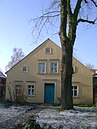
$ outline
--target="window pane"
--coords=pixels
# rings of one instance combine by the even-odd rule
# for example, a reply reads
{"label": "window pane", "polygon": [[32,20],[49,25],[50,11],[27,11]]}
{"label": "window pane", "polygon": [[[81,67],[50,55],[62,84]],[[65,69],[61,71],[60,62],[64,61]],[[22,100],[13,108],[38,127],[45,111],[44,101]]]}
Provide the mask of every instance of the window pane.
{"label": "window pane", "polygon": [[45,54],[51,54],[51,48],[46,48],[45,50]]}
{"label": "window pane", "polygon": [[57,65],[58,67],[57,63],[51,63],[51,73],[57,73],[58,72],[58,68]]}
{"label": "window pane", "polygon": [[34,88],[34,85],[32,85],[32,88]]}
{"label": "window pane", "polygon": [[31,85],[28,85],[28,88],[31,88]]}
{"label": "window pane", "polygon": [[26,71],[26,67],[23,67],[23,71]]}
{"label": "window pane", "polygon": [[77,91],[74,91],[74,96],[77,96]]}
{"label": "window pane", "polygon": [[34,95],[34,89],[32,89],[32,95]]}
{"label": "window pane", "polygon": [[74,86],[74,90],[77,90],[77,86]]}
{"label": "window pane", "polygon": [[39,73],[44,73],[45,71],[45,63],[39,63]]}
{"label": "window pane", "polygon": [[23,72],[28,72],[28,67],[24,67],[22,68]]}
{"label": "window pane", "polygon": [[77,97],[78,95],[78,90],[77,86],[72,86],[72,93],[73,97]]}
{"label": "window pane", "polygon": [[31,96],[35,94],[35,86],[33,85],[28,85],[28,95]]}
{"label": "window pane", "polygon": [[30,89],[28,89],[28,95],[30,95]]}

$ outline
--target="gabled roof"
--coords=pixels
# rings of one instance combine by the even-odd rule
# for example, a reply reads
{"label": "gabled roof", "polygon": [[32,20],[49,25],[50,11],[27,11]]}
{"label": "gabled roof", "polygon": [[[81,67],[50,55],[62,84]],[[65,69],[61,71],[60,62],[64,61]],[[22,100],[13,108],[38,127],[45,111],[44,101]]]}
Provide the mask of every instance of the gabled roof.
{"label": "gabled roof", "polygon": [[19,63],[31,54],[40,48],[43,44],[47,43],[47,41],[51,41],[53,43],[58,47],[61,49],[59,46],[50,39],[49,38],[46,40],[37,47],[26,56],[21,60],[17,63],[11,68],[7,71],[6,70],[6,74]]}
{"label": "gabled roof", "polygon": [[6,77],[0,70],[0,78],[6,78]]}
{"label": "gabled roof", "polygon": [[[16,64],[6,72],[6,74],[12,69],[19,63],[24,60],[26,59],[24,58],[26,58],[31,54],[38,50],[39,50],[39,47],[40,49],[42,45],[47,43],[47,41],[50,41],[54,44],[61,49],[61,47],[59,46],[50,39],[49,38],[46,40],[37,47],[26,56]],[[84,66],[82,67],[84,67],[90,71],[93,72],[82,63],[74,57],[72,57],[82,65]]]}

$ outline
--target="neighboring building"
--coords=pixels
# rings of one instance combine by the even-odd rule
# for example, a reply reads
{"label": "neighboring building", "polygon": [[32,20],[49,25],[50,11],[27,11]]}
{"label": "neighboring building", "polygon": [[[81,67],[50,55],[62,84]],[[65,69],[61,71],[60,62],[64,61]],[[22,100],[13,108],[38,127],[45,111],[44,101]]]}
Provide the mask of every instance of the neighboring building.
{"label": "neighboring building", "polygon": [[[8,71],[6,72],[7,76],[6,91],[6,99],[11,99],[14,101],[17,97],[21,96],[25,96],[27,102],[38,103],[58,103],[58,98],[60,98],[61,94],[61,48],[52,41],[49,38],[34,50],[18,63]],[[72,88],[74,103],[80,104],[81,103],[93,103],[93,96],[92,77],[92,72],[75,58],[73,58],[73,64],[74,72],[72,82]]]}
{"label": "neighboring building", "polygon": [[5,100],[5,96],[6,86],[6,77],[0,70],[0,100]]}
{"label": "neighboring building", "polygon": [[93,73],[94,73],[93,76],[93,102],[94,104],[97,100],[97,69],[92,69]]}

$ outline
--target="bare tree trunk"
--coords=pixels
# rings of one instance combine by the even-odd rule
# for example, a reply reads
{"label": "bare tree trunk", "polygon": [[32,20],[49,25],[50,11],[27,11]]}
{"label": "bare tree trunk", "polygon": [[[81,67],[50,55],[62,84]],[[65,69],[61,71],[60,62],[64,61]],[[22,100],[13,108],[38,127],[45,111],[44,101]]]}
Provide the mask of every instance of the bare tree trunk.
{"label": "bare tree trunk", "polygon": [[[62,68],[61,73],[61,100],[62,110],[66,110],[73,109],[73,105],[72,90],[72,59],[73,51],[73,47],[72,43],[70,39],[67,35],[67,0],[61,0],[60,11],[61,12],[60,19],[60,35],[59,33],[62,49],[62,57],[61,70]],[[72,33],[72,28],[71,26],[70,34],[72,34],[71,31]],[[70,18],[71,20],[71,17]]]}
{"label": "bare tree trunk", "polygon": [[[61,102],[62,110],[66,110],[73,109],[73,105],[72,90],[72,60],[73,48],[70,46],[63,46],[62,49],[62,58],[61,69],[62,67],[61,74]],[[62,40],[61,38],[61,42],[63,42]],[[64,42],[63,44],[65,44]]]}

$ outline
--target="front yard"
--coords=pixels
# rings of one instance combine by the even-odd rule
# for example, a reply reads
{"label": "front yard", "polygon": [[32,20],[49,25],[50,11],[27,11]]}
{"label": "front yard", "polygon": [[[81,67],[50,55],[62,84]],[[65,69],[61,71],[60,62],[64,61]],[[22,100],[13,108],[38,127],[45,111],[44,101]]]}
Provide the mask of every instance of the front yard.
{"label": "front yard", "polygon": [[8,107],[6,107],[2,104],[0,104],[0,123],[10,119],[12,119],[12,118],[24,113],[25,111],[26,113],[26,109],[27,110],[31,107],[27,106],[13,106],[15,105]]}
{"label": "front yard", "polygon": [[[23,126],[20,128],[24,129],[25,126],[25,129],[29,129],[28,126],[30,127],[30,125],[26,124],[28,120],[32,120],[32,119],[34,115],[35,122],[39,124],[42,129],[77,129],[97,129],[97,108],[95,107],[81,107],[75,106],[75,110],[64,111],[60,111],[60,107],[49,106],[39,105],[34,106],[32,105],[26,105],[22,106],[16,105],[12,105],[8,107],[4,107],[4,104],[1,103],[0,106],[0,129],[12,129],[16,126],[18,125]],[[29,128],[32,129],[34,128]]]}
{"label": "front yard", "polygon": [[13,127],[18,126],[16,125],[20,125],[22,124],[23,126],[30,117],[30,110],[31,112],[33,108],[34,111],[34,106],[30,105],[24,105],[22,106],[11,103],[7,103],[3,102],[5,103],[0,102],[0,129],[10,129],[8,128],[13,129]]}

